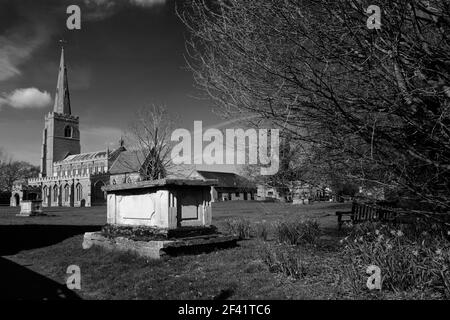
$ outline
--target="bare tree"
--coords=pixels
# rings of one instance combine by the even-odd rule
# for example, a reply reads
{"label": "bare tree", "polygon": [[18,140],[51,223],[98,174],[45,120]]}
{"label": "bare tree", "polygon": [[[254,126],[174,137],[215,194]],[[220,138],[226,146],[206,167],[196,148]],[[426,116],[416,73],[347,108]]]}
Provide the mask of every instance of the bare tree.
{"label": "bare tree", "polygon": [[0,191],[11,191],[14,181],[28,178],[37,176],[39,172],[39,167],[33,165],[27,162],[21,161],[14,161],[12,157],[7,154],[3,149],[0,149]]}
{"label": "bare tree", "polygon": [[171,147],[171,143],[170,139],[174,125],[173,117],[167,112],[165,107],[157,105],[152,105],[148,107],[141,108],[138,112],[135,119],[126,135],[128,144],[128,151],[132,155],[129,157],[125,157],[121,160],[123,166],[134,170],[137,168],[142,178],[146,180],[163,179],[166,175],[168,169],[172,166],[170,157]]}
{"label": "bare tree", "polygon": [[369,1],[353,0],[319,0],[211,1],[195,0],[179,15],[192,33],[192,39],[188,43],[190,54],[189,64],[199,85],[230,118],[257,114],[263,121],[270,120],[273,126],[282,128],[291,135],[293,143],[304,144],[322,152],[321,162],[346,177],[377,184],[390,189],[402,189],[432,206],[430,210],[450,210],[450,80],[450,2],[443,0],[382,0],[377,3],[381,10],[381,30],[367,28]]}

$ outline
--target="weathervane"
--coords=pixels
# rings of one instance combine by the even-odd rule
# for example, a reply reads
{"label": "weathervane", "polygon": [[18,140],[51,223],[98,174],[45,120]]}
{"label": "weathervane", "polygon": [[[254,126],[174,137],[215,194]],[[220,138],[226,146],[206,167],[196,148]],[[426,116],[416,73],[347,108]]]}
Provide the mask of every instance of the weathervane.
{"label": "weathervane", "polygon": [[68,42],[63,38],[59,40],[59,44],[60,43],[62,48],[64,48],[64,44],[65,44]]}

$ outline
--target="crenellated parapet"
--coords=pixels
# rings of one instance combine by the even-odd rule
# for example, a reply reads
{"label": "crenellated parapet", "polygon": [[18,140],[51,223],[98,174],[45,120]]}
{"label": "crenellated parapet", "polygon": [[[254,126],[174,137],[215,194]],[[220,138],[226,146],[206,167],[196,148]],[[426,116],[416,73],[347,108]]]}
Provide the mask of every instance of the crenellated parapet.
{"label": "crenellated parapet", "polygon": [[31,184],[41,184],[58,183],[62,181],[70,180],[74,180],[89,179],[95,175],[89,174],[80,174],[78,175],[57,176],[55,177],[44,177],[32,178],[28,179],[28,183]]}

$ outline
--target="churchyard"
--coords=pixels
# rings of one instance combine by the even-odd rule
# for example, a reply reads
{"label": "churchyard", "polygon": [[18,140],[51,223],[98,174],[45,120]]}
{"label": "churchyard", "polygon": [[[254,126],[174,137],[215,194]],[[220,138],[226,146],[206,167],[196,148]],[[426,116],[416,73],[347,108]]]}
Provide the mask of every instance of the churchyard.
{"label": "churchyard", "polygon": [[[268,299],[359,299],[443,298],[439,292],[406,288],[402,290],[368,290],[366,284],[368,276],[363,268],[358,276],[354,274],[346,258],[351,253],[341,241],[349,235],[349,228],[338,232],[335,212],[350,209],[351,203],[320,202],[307,205],[295,205],[286,203],[267,203],[252,201],[227,201],[213,204],[213,224],[223,233],[241,233],[243,239],[234,247],[225,249],[166,256],[159,260],[145,259],[129,253],[110,252],[98,247],[82,250],[83,233],[97,231],[106,223],[106,207],[102,206],[87,208],[46,208],[47,217],[17,217],[18,208],[0,207],[0,235],[2,243],[0,263],[4,274],[1,297],[19,297],[27,299]],[[282,222],[298,220],[318,221],[319,233],[314,234],[316,228],[305,228],[307,237],[295,245],[282,244],[273,227]],[[81,290],[69,290],[66,284],[68,267],[74,265],[80,268]],[[285,223],[283,234],[289,234],[289,224]],[[409,281],[405,275],[401,281]]]}
{"label": "churchyard", "polygon": [[[205,253],[191,254],[169,257],[156,261],[143,259],[133,255],[107,252],[100,248],[92,248],[84,251],[81,246],[84,232],[99,230],[106,222],[106,206],[86,208],[46,208],[47,217],[16,217],[19,208],[0,207],[0,224],[2,243],[2,263],[15,266],[3,282],[5,288],[1,295],[7,295],[16,290],[22,290],[21,296],[31,298],[58,298],[61,291],[70,294],[65,288],[66,270],[69,265],[79,265],[81,272],[81,290],[72,291],[76,296],[85,299],[201,299],[224,298],[240,299],[327,298],[332,293],[326,283],[310,283],[289,278],[279,274],[270,272],[261,260],[258,251],[262,243],[259,239],[242,240],[237,247]],[[227,220],[235,218],[243,218],[255,223],[260,222],[271,223],[284,218],[293,216],[318,218],[329,235],[322,238],[337,244],[335,216],[321,217],[348,206],[348,204],[319,203],[308,206],[277,203],[237,202],[213,203],[213,223],[223,232],[227,232]],[[35,287],[28,276],[31,272],[47,278],[37,289],[29,290]],[[333,256],[332,252],[319,250],[313,255],[317,258]],[[58,289],[53,292],[42,287],[48,285],[51,289],[55,284]],[[325,277],[332,279],[334,275],[330,274]]]}

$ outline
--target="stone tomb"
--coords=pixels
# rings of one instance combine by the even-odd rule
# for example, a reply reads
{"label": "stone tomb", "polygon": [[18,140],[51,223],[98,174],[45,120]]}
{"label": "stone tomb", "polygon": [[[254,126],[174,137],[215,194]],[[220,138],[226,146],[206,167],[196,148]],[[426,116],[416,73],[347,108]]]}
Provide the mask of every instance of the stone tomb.
{"label": "stone tomb", "polygon": [[42,210],[42,200],[22,200],[20,203],[20,209],[21,207],[20,213],[16,215],[18,216],[22,216],[26,217],[33,216],[45,215]]}
{"label": "stone tomb", "polygon": [[[212,225],[211,188],[218,182],[214,180],[171,179],[163,179],[159,180],[147,181],[128,184],[113,185],[103,188],[107,193],[107,227],[102,230],[119,230],[119,233],[113,235],[103,232],[86,233],[84,237],[83,248],[88,249],[94,244],[108,249],[122,251],[130,251],[149,258],[160,258],[160,255],[175,249],[198,247],[212,245],[234,245],[238,239],[233,236],[225,236],[217,233]],[[142,230],[151,235],[142,237]]]}

